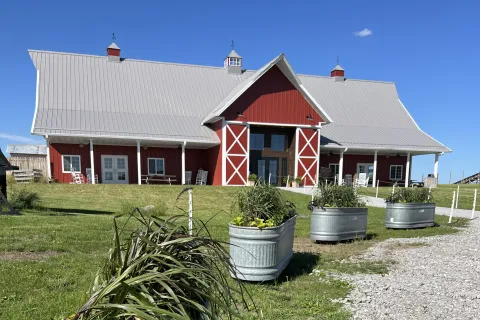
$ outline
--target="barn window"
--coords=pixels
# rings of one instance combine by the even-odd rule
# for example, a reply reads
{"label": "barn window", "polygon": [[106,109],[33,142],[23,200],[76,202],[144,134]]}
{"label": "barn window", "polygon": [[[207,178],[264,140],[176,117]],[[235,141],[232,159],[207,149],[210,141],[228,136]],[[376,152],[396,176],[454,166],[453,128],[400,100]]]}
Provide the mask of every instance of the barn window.
{"label": "barn window", "polygon": [[337,163],[330,163],[329,166],[329,168],[334,170],[334,174],[336,175],[339,174],[339,164]]}
{"label": "barn window", "polygon": [[403,166],[404,165],[391,165],[390,168],[390,180],[402,180]]}
{"label": "barn window", "polygon": [[230,59],[230,66],[241,66],[241,59],[239,58],[232,57],[228,59]]}
{"label": "barn window", "polygon": [[272,134],[271,137],[271,150],[274,151],[285,151],[285,147],[286,143],[285,144],[286,138],[286,136],[284,135]]}
{"label": "barn window", "polygon": [[162,158],[148,158],[148,174],[151,175],[165,175],[165,168],[164,159]]}
{"label": "barn window", "polygon": [[62,158],[63,167],[63,171],[64,173],[77,172],[81,172],[80,157],[79,155],[63,155]]}
{"label": "barn window", "polygon": [[258,150],[263,151],[264,149],[264,135],[262,134],[250,134],[250,150]]}

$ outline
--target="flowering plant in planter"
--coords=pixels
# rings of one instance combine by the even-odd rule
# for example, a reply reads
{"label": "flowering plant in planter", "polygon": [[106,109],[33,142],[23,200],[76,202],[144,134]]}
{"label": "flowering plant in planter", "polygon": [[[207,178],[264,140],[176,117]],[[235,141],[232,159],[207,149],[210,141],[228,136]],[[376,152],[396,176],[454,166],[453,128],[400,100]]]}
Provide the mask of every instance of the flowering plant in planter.
{"label": "flowering plant in planter", "polygon": [[253,173],[251,173],[248,177],[249,186],[254,186],[258,179],[257,175]]}
{"label": "flowering plant in planter", "polygon": [[252,188],[244,188],[239,191],[233,204],[232,211],[237,214],[230,224],[238,226],[265,228],[266,227],[274,227],[280,225],[296,215],[295,207],[293,203],[286,201],[282,193],[275,186],[264,183],[258,183]]}
{"label": "flowering plant in planter", "polygon": [[232,277],[248,281],[267,281],[276,279],[287,266],[293,255],[293,246],[296,217],[295,206],[284,198],[280,190],[273,186],[259,181],[253,188],[244,188],[239,191],[231,209],[236,214],[229,226],[230,244],[230,255],[232,263],[236,266],[235,272],[230,273]]}
{"label": "flowering plant in planter", "polygon": [[423,227],[434,226],[435,205],[428,189],[424,188],[400,188],[388,196],[385,200],[387,204],[386,208],[385,225],[388,228],[400,229],[419,228]]}
{"label": "flowering plant in planter", "polygon": [[320,184],[317,192],[309,206],[312,211],[310,239],[317,241],[336,241],[353,239],[366,237],[367,220],[368,210],[365,203],[360,197],[353,187],[345,186],[340,186],[333,184]]}

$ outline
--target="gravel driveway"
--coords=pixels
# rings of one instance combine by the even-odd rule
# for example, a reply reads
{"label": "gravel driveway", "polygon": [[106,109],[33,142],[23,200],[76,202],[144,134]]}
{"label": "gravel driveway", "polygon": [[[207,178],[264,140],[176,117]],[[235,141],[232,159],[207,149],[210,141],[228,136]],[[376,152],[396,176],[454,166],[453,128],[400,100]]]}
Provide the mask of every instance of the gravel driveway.
{"label": "gravel driveway", "polygon": [[355,286],[346,302],[354,314],[353,319],[419,319],[423,320],[432,319],[480,319],[480,219],[471,220],[470,226],[463,231],[453,235],[405,239],[389,239],[373,247],[359,259],[372,260],[392,260],[396,261],[387,275],[344,275],[340,276]]}

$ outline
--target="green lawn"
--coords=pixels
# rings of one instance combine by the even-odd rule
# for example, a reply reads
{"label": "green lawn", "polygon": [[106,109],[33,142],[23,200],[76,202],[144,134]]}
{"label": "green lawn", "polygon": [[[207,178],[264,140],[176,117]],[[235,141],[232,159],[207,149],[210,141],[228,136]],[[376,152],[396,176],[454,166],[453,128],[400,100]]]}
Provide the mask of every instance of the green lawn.
{"label": "green lawn", "polygon": [[[473,204],[474,192],[476,188],[478,193],[477,199],[476,210],[480,210],[480,185],[473,185],[461,184],[460,187],[460,192],[459,199],[458,208],[471,210],[473,208]],[[457,191],[458,185],[440,185],[436,188],[432,189],[432,193],[434,201],[437,206],[446,207],[450,207],[451,205],[453,195],[453,191]],[[376,192],[376,188],[360,188],[359,193],[363,195],[374,196],[375,198]],[[379,187],[379,197],[384,198],[388,196],[392,191],[392,187]]]}
{"label": "green lawn", "polygon": [[[84,301],[97,271],[103,263],[112,240],[112,216],[123,208],[136,204],[142,206],[164,202],[173,209],[176,197],[183,187],[177,186],[144,186],[128,185],[124,186],[88,185],[32,184],[25,187],[37,191],[41,196],[43,209],[23,212],[21,216],[0,216],[0,319],[18,320],[33,319],[61,319],[75,312]],[[447,217],[437,217],[438,227],[403,231],[387,230],[383,227],[384,209],[369,208],[369,240],[331,245],[314,244],[308,239],[310,214],[306,207],[309,200],[308,196],[286,192],[287,198],[296,204],[300,215],[297,221],[294,258],[280,279],[274,283],[264,284],[247,284],[264,319],[278,319],[285,316],[294,319],[346,319],[350,316],[340,303],[332,303],[332,299],[345,297],[351,288],[346,282],[327,278],[324,274],[313,276],[309,275],[314,268],[328,271],[386,273],[386,264],[364,263],[340,263],[344,259],[362,252],[377,241],[393,237],[414,237],[453,233],[458,231],[447,224]],[[215,238],[228,241],[228,228],[230,205],[237,188],[203,186],[194,188],[194,216],[205,221],[215,215],[208,225]],[[187,208],[187,198],[183,196],[177,204],[182,208]],[[465,225],[467,220],[455,220],[455,226]],[[258,319],[255,313],[247,313],[247,319]],[[168,214],[175,214],[180,210],[171,209]],[[22,187],[14,184],[13,189]]]}

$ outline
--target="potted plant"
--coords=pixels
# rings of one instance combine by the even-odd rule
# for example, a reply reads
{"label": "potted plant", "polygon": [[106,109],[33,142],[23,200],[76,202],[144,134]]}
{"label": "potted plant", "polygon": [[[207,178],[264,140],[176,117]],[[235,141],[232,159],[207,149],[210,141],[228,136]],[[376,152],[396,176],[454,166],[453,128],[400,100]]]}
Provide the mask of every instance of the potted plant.
{"label": "potted plant", "polygon": [[277,188],[259,181],[253,188],[242,188],[238,193],[232,207],[234,218],[229,225],[230,245],[230,254],[232,263],[235,267],[235,271],[230,273],[232,277],[248,281],[267,281],[276,279],[287,266],[293,254],[293,244],[296,219],[296,213],[294,205],[288,202]]}
{"label": "potted plant", "polygon": [[388,228],[403,229],[429,227],[434,225],[435,205],[428,189],[424,188],[402,188],[397,190],[386,199],[386,211],[385,226]]}
{"label": "potted plant", "polygon": [[367,221],[368,208],[355,191],[353,187],[345,186],[340,186],[333,184],[320,184],[317,192],[310,206],[312,212],[310,238],[316,241],[339,241],[366,237]]}
{"label": "potted plant", "polygon": [[248,185],[250,186],[254,186],[258,179],[257,175],[253,173],[251,173],[248,177]]}
{"label": "potted plant", "polygon": [[300,187],[302,183],[302,178],[300,177],[296,177],[292,179],[291,180],[292,187],[297,188],[295,187]]}

